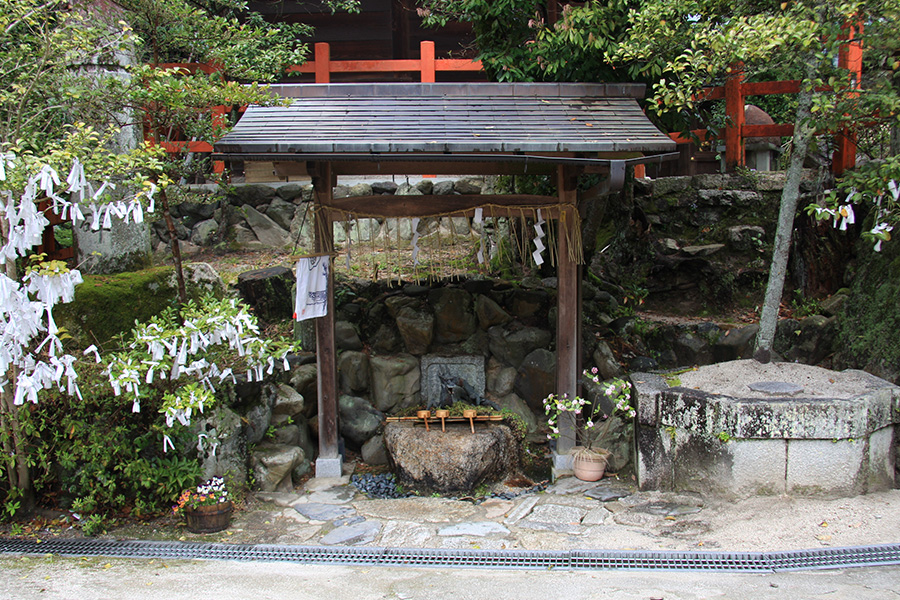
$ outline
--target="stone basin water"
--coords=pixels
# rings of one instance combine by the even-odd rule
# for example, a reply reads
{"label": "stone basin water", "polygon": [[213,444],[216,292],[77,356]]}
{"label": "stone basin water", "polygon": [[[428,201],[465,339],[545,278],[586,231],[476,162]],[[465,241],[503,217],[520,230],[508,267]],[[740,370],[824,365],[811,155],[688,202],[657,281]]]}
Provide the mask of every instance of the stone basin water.
{"label": "stone basin water", "polygon": [[773,363],[765,365],[749,360],[711,365],[678,376],[681,384],[671,388],[659,374],[633,373],[638,413],[635,437],[638,486],[643,490],[687,491],[736,498],[770,494],[849,496],[895,487],[895,426],[900,420],[900,387],[861,371],[835,371],[791,363]]}

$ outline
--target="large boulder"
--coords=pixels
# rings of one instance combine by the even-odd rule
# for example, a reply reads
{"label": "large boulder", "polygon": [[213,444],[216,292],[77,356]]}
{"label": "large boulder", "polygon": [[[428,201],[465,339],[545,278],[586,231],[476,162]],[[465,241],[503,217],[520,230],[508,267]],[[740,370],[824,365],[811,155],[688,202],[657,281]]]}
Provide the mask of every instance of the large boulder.
{"label": "large boulder", "polygon": [[514,290],[510,293],[507,301],[507,305],[512,315],[519,318],[530,318],[542,312],[545,308],[549,301],[549,295],[544,291],[540,289],[533,290]]}
{"label": "large boulder", "polygon": [[278,198],[274,198],[267,209],[265,214],[284,230],[290,231],[293,218],[297,207],[292,203]]}
{"label": "large boulder", "polygon": [[266,492],[289,492],[293,491],[292,471],[306,460],[303,451],[300,447],[281,445],[269,442],[265,442],[256,446],[251,455],[251,463],[256,483],[260,490]]}
{"label": "large boulder", "polygon": [[301,416],[294,417],[294,424],[299,430],[299,437],[296,445],[302,449],[306,460],[311,460],[317,455],[317,448],[307,419]]}
{"label": "large boulder", "polygon": [[339,397],[340,431],[344,438],[356,447],[360,447],[379,432],[384,419],[384,415],[363,398],[345,395]]}
{"label": "large boulder", "polygon": [[217,222],[213,219],[207,219],[197,223],[193,228],[190,237],[191,243],[197,246],[208,246],[212,245],[216,238],[219,227]]}
{"label": "large boulder", "polygon": [[486,386],[486,391],[496,396],[503,396],[512,393],[517,373],[516,369],[504,366],[495,359],[491,359],[488,364],[485,374]]}
{"label": "large boulder", "polygon": [[419,356],[426,353],[433,339],[434,331],[434,316],[429,312],[423,309],[418,309],[411,306],[405,306],[399,309],[396,319],[397,328],[409,353]]}
{"label": "large boulder", "polygon": [[259,241],[265,246],[271,248],[284,248],[290,246],[292,241],[289,232],[280,226],[272,219],[259,211],[255,208],[249,205],[244,205],[241,208],[247,223]]}
{"label": "large boulder", "polygon": [[548,331],[532,327],[495,326],[488,329],[489,341],[489,348],[492,355],[505,364],[515,368],[519,367],[526,356],[535,349],[548,347],[553,335]]}
{"label": "large boulder", "polygon": [[363,344],[355,327],[349,321],[336,321],[334,328],[335,346],[340,350],[351,350],[355,351],[363,349]]}
{"label": "large boulder", "polygon": [[451,343],[463,341],[473,334],[476,326],[475,316],[471,310],[472,298],[468,292],[459,288],[444,287],[432,290],[429,294],[429,301],[434,311],[435,333],[435,341],[439,343]]}
{"label": "large boulder", "polygon": [[219,407],[206,417],[193,421],[196,433],[202,441],[198,454],[201,462],[202,477],[207,480],[214,476],[228,477],[229,483],[239,488],[247,483],[247,448],[246,439],[242,432],[242,424],[240,416],[229,408]]}
{"label": "large boulder", "polygon": [[834,352],[834,345],[837,329],[837,317],[829,318],[823,315],[812,315],[800,321],[795,343],[785,356],[788,361],[816,365]]}
{"label": "large boulder", "polygon": [[481,294],[476,297],[474,306],[478,321],[480,327],[486,330],[495,325],[503,325],[509,322],[512,318],[506,311],[486,295]]}
{"label": "large boulder", "polygon": [[550,394],[554,393],[556,388],[556,357],[554,353],[544,349],[535,349],[523,361],[517,373],[514,387],[515,391],[528,405],[535,412],[543,412],[543,400]]}
{"label": "large boulder", "polygon": [[291,387],[301,394],[305,400],[305,406],[303,414],[306,418],[312,417],[317,411],[318,394],[317,381],[318,376],[316,364],[306,364],[293,369],[291,376],[290,383]]}
{"label": "large boulder", "polygon": [[368,391],[369,387],[369,356],[363,352],[343,351],[338,359],[338,372],[340,385],[340,389],[346,392],[357,393]]}
{"label": "large boulder", "polygon": [[473,491],[479,484],[501,480],[517,469],[519,451],[517,442],[509,428],[501,424],[477,424],[475,433],[471,433],[468,425],[450,424],[444,432],[437,426],[428,431],[423,427],[405,423],[391,422],[385,427],[384,440],[388,460],[402,485],[421,492],[456,493]]}
{"label": "large boulder", "polygon": [[502,396],[491,396],[492,400],[503,410],[509,411],[519,416],[525,424],[528,433],[534,433],[538,428],[538,420],[535,414],[524,400],[514,393],[510,393]]}
{"label": "large boulder", "polygon": [[268,203],[275,197],[276,193],[275,189],[269,186],[251,184],[247,185],[235,186],[232,190],[229,196],[231,203],[238,206],[243,205],[257,206]]}
{"label": "large boulder", "polygon": [[274,396],[270,394],[259,394],[257,402],[253,403],[246,411],[243,416],[245,436],[248,444],[255,444],[260,442],[264,439],[269,427],[272,423],[272,409],[274,402]]}
{"label": "large boulder", "polygon": [[383,413],[410,407],[420,403],[420,392],[421,386],[419,362],[414,356],[403,354],[389,357],[379,356],[372,356],[369,361],[371,375],[372,397],[376,408]]}
{"label": "large boulder", "polygon": [[364,463],[368,465],[383,465],[387,464],[387,457],[384,445],[383,435],[375,435],[363,444],[361,451],[361,456]]}
{"label": "large boulder", "polygon": [[623,374],[623,371],[606,341],[600,340],[593,354],[593,359],[595,364],[598,369],[603,380],[619,377]]}
{"label": "large boulder", "polygon": [[305,410],[305,401],[302,395],[290,386],[285,384],[276,384],[273,389],[274,397],[274,404],[272,411],[272,415],[285,415],[292,418],[298,415],[302,415]]}

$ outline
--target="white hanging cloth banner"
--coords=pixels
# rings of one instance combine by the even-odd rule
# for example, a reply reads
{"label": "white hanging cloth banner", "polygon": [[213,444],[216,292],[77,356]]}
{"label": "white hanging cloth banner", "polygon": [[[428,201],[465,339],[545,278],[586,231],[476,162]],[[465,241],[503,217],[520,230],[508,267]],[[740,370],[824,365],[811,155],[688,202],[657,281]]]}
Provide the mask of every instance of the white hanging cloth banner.
{"label": "white hanging cloth banner", "polygon": [[541,266],[544,262],[542,255],[543,252],[546,248],[542,240],[545,235],[542,225],[546,223],[542,216],[540,208],[537,211],[538,220],[534,226],[535,234],[534,243],[536,248],[533,253],[533,258],[536,265]]}
{"label": "white hanging cloth banner", "polygon": [[296,292],[294,318],[298,321],[321,317],[327,314],[329,256],[299,258],[296,267]]}
{"label": "white hanging cloth banner", "polygon": [[[477,253],[477,257],[478,263],[482,265],[485,263],[484,254],[485,247],[484,240],[485,231],[483,227],[481,227],[481,234],[479,242],[479,249]],[[475,208],[473,222],[475,225],[482,226],[483,222],[483,208],[480,207]]]}

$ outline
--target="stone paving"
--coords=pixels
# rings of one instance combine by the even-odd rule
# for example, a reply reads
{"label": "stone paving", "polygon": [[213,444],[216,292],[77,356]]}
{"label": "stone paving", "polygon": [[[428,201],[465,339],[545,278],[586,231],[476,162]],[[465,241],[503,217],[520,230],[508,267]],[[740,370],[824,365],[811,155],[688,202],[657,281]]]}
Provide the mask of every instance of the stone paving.
{"label": "stone paving", "polygon": [[782,550],[897,542],[895,534],[900,516],[900,490],[847,499],[799,499],[782,496],[752,499],[739,503],[672,493],[638,492],[629,484],[611,478],[592,484],[564,477],[541,493],[527,493],[510,500],[490,498],[479,501],[455,500],[439,497],[415,497],[399,499],[370,499],[349,483],[349,476],[337,479],[312,480],[295,493],[256,493],[248,508],[237,513],[229,530],[212,541],[304,545],[396,547],[409,548],[564,550],[571,549]]}

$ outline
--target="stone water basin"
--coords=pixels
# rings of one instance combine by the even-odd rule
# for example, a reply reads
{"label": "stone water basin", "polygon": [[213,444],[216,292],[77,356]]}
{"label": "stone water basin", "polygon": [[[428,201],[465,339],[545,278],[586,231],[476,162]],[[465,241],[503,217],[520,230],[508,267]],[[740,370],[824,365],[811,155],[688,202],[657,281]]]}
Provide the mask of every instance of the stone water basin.
{"label": "stone water basin", "polygon": [[637,422],[635,437],[639,489],[692,492],[734,498],[778,494],[844,497],[895,487],[895,426],[900,420],[900,387],[865,372],[851,370],[839,372],[796,363],[771,363],[764,365],[751,359],[706,366],[680,375],[672,388],[660,374],[634,373],[630,376],[636,388]]}

